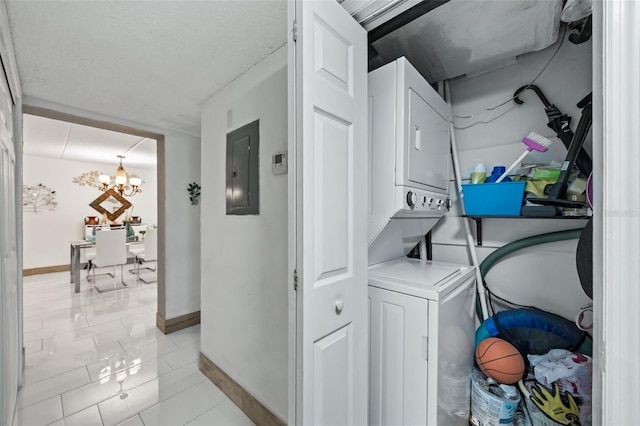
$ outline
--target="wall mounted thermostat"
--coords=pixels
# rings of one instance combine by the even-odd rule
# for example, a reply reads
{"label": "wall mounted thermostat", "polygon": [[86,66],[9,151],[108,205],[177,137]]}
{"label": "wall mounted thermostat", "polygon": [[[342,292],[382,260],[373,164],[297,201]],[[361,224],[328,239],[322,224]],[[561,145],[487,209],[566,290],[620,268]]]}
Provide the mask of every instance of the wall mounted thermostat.
{"label": "wall mounted thermostat", "polygon": [[276,175],[281,174],[286,174],[288,169],[287,166],[287,151],[280,151],[282,152],[277,152],[272,155],[272,174]]}

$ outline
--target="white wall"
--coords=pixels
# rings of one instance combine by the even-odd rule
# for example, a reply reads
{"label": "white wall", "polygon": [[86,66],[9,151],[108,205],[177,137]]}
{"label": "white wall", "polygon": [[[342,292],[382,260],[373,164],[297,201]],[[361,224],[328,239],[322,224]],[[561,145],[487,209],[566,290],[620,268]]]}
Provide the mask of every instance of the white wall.
{"label": "white wall", "polygon": [[201,205],[191,205],[187,188],[190,183],[195,182],[201,185],[200,166],[200,138],[179,134],[165,134],[165,202],[164,206],[166,231],[165,235],[166,267],[165,297],[166,305],[165,320],[200,311],[200,271]]}
{"label": "white wall", "polygon": [[[287,95],[286,46],[274,53],[203,104],[202,109],[202,179],[203,183],[202,220],[202,314],[201,351],[248,391],[282,419],[287,419],[287,314],[288,310],[287,287],[287,175],[271,175],[271,154],[287,148]],[[225,179],[226,133],[259,118],[260,144],[260,215],[226,216]],[[232,122],[228,125],[228,110],[231,110]]]}
{"label": "white wall", "polygon": [[161,193],[162,184],[158,182],[158,199],[164,199],[165,203],[159,206],[165,216],[166,225],[165,234],[165,303],[158,306],[158,311],[166,320],[200,310],[200,207],[190,205],[187,187],[193,181],[200,182],[200,137],[95,113],[35,98],[25,97],[24,104],[33,107],[38,107],[86,118],[115,124],[164,135],[164,162],[156,167],[163,167],[165,175],[164,192]]}
{"label": "white wall", "polygon": [[[82,239],[84,235],[84,217],[101,215],[88,204],[103,193],[94,187],[81,186],[73,182],[73,178],[92,170],[113,174],[118,163],[111,165],[73,161],[25,155],[23,166],[23,180],[25,186],[45,185],[56,192],[57,209],[53,211],[41,208],[36,212],[29,206],[23,207],[24,229],[24,269],[69,264],[69,241]],[[129,174],[135,174],[143,178],[142,192],[132,197],[125,197],[133,204],[133,214],[141,217],[145,224],[157,224],[157,198],[156,167],[143,169],[128,167],[125,162],[125,168]],[[108,209],[111,204],[104,204]],[[122,221],[124,215],[117,220]]]}
{"label": "white wall", "polygon": [[[468,179],[475,163],[484,162],[489,172],[494,165],[509,165],[526,149],[521,139],[532,131],[547,137],[555,137],[555,133],[546,126],[547,120],[543,105],[532,90],[525,91],[521,97],[525,104],[519,106],[510,101],[492,111],[484,111],[510,99],[517,88],[531,82],[550,59],[558,44],[546,49],[519,57],[515,64],[477,76],[456,79],[451,82],[451,93],[462,177]],[[538,246],[518,252],[496,265],[487,275],[487,282],[498,295],[522,304],[536,306],[572,319],[581,304],[590,302],[579,283],[575,265],[576,240]],[[571,117],[574,131],[580,117],[580,111],[575,104],[591,91],[591,42],[575,45],[566,40],[557,55],[536,82],[548,99]],[[509,219],[489,219],[483,221],[483,247],[478,249],[480,262],[497,247],[518,239],[547,232],[584,227],[585,220]],[[460,263],[470,263],[464,239],[464,228],[457,205],[436,228],[433,237],[435,259]],[[563,160],[567,151],[557,137],[548,153],[531,153],[525,161],[551,162]],[[452,196],[457,200],[457,192],[452,184]]]}

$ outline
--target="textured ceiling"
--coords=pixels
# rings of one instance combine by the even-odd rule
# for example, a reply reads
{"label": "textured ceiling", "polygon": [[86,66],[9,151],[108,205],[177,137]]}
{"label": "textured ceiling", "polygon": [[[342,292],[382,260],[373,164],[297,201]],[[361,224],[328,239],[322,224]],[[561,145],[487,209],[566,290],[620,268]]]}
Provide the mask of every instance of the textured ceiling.
{"label": "textured ceiling", "polygon": [[6,0],[23,93],[28,96],[157,127],[177,130],[195,135],[200,135],[200,121],[199,104],[265,57],[286,43],[286,0],[211,0],[191,1],[187,0],[135,1]]}

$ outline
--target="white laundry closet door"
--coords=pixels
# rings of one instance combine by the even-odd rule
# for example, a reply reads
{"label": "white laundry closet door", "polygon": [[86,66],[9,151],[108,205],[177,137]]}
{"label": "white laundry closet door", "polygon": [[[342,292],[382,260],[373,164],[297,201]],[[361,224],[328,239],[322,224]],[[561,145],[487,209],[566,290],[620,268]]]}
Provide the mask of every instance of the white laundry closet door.
{"label": "white laundry closet door", "polygon": [[2,353],[0,367],[0,381],[2,388],[2,420],[6,425],[11,423],[16,401],[20,368],[20,345],[18,333],[19,327],[19,310],[17,257],[16,200],[15,188],[16,176],[16,164],[12,133],[13,103],[4,74],[0,70],[0,254],[1,258],[0,275],[0,295],[2,307],[2,315],[0,319],[0,349]]}
{"label": "white laundry closet door", "polygon": [[295,18],[296,36],[295,46],[289,49],[289,65],[297,67],[289,75],[292,94],[290,111],[295,124],[295,141],[290,146],[294,151],[295,166],[289,185],[295,195],[295,247],[298,284],[296,295],[296,403],[295,422],[299,424],[350,425],[367,423],[367,368],[368,360],[367,301],[366,122],[367,118],[366,31],[335,1],[296,1],[290,12],[290,21]]}

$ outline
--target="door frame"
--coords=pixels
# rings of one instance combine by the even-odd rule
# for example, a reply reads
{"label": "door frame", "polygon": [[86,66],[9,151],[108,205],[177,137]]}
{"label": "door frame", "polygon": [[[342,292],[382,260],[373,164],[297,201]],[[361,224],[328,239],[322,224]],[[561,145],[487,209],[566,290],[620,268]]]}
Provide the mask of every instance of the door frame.
{"label": "door frame", "polygon": [[[640,327],[640,318],[634,312],[640,301],[640,291],[633,283],[640,275],[640,264],[634,254],[640,252],[640,230],[632,223],[633,232],[628,232],[630,219],[638,223],[640,183],[637,179],[629,179],[624,170],[637,170],[639,161],[636,143],[630,143],[640,132],[640,93],[630,91],[626,83],[637,89],[640,82],[639,74],[640,49],[631,42],[640,39],[640,29],[634,24],[640,21],[640,5],[626,1],[596,1],[593,5],[593,65],[594,117],[593,121],[594,177],[594,278],[600,285],[594,286],[594,320],[593,339],[595,348],[592,398],[594,423],[628,424],[640,418],[640,406],[636,401],[640,379],[640,368],[621,361],[635,359],[640,349],[640,338],[630,339],[624,331]],[[295,293],[290,289],[289,320],[290,351],[289,358],[289,420],[295,422],[295,374],[296,370],[295,347]],[[291,236],[297,230],[290,212],[289,217],[290,242],[289,255],[291,266],[292,256]],[[289,123],[290,155],[295,155],[291,145],[291,136],[295,128]],[[287,26],[289,37],[294,35],[293,23],[288,19]],[[289,72],[295,79],[295,68],[289,63]],[[295,188],[290,181],[289,189],[290,195]],[[293,289],[293,275],[288,282]],[[603,338],[606,329],[607,341]]]}
{"label": "door frame", "polygon": [[640,368],[637,364],[640,338],[628,332],[640,328],[640,317],[636,314],[640,299],[640,289],[636,282],[640,275],[640,263],[637,256],[640,251],[640,181],[634,175],[640,160],[640,151],[637,147],[640,134],[640,29],[640,3],[633,1],[594,1],[593,8],[593,96],[594,202],[594,299],[594,317],[593,420],[593,424],[635,424],[640,416],[640,405],[636,402],[640,390]]}
{"label": "door frame", "polygon": [[[23,278],[22,274],[23,262],[22,253],[23,249],[22,234],[22,152],[21,148],[22,134],[22,95],[16,59],[11,36],[8,16],[5,2],[0,2],[0,60],[8,85],[13,103],[13,116],[9,118],[13,125],[13,139],[15,162],[15,200],[14,213],[16,220],[16,238],[17,302],[18,322],[17,326],[18,348],[5,348],[4,334],[0,329],[0,348],[7,354],[17,356],[19,372],[16,393],[22,385],[23,379],[24,361],[23,338],[23,308],[22,304],[23,284]],[[8,418],[15,419],[16,406],[8,407],[6,402],[11,402],[13,396],[9,397],[4,394],[4,384],[0,391],[0,423]],[[0,316],[4,315],[3,309],[0,304]]]}
{"label": "door frame", "polygon": [[156,166],[157,184],[157,204],[158,236],[158,260],[156,266],[157,272],[157,313],[166,319],[166,252],[165,248],[166,216],[163,206],[167,205],[165,201],[165,136],[161,134],[110,122],[90,118],[34,105],[27,99],[22,108],[22,113],[63,121],[71,123],[124,133],[156,140],[157,162]]}
{"label": "door frame", "polygon": [[[288,210],[288,300],[288,423],[293,425],[297,424],[297,377],[301,372],[302,365],[298,365],[297,353],[298,343],[298,332],[297,323],[302,319],[298,315],[298,309],[297,272],[297,244],[298,234],[296,213],[298,201],[297,193],[298,171],[297,164],[299,160],[296,145],[296,139],[297,127],[296,120],[288,119],[288,126]],[[294,117],[299,106],[291,100],[296,99],[291,92],[298,84],[297,72],[296,45],[295,47],[296,29],[291,17],[295,17],[296,1],[288,1],[287,18],[287,58],[294,58],[293,63],[288,60],[287,66],[288,90],[288,118]]]}

